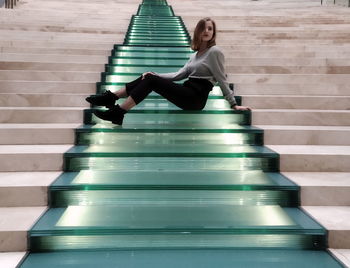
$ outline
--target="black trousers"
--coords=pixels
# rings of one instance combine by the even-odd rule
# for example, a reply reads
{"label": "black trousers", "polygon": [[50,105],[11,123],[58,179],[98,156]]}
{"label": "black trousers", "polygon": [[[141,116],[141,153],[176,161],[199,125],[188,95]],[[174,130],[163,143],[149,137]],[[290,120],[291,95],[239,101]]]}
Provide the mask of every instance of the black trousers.
{"label": "black trousers", "polygon": [[213,86],[211,82],[205,79],[200,79],[190,78],[181,85],[155,75],[149,74],[143,79],[141,77],[131,82],[126,84],[126,89],[128,96],[132,97],[136,104],[140,103],[142,101],[153,91],[157,93],[183,110],[201,110],[205,107],[208,97],[209,92],[211,91]]}

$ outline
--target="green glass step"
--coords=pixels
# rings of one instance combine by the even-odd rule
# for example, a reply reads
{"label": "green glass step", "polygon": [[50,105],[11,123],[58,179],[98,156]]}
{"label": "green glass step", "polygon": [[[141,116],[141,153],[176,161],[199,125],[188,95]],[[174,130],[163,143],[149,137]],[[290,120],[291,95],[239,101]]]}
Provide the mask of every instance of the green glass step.
{"label": "green glass step", "polygon": [[133,46],[117,45],[118,44],[114,45],[114,50],[122,51],[135,52],[150,52],[161,53],[165,52],[170,53],[179,53],[186,52],[184,53],[191,52],[189,53],[193,52],[189,46],[187,47],[176,47],[168,46],[153,48],[155,47],[143,46]]}
{"label": "green glass step", "polygon": [[[111,133],[174,133],[178,133],[182,134],[189,133],[192,135],[195,135],[203,133],[225,133],[230,134],[224,137],[232,137],[231,133],[232,134],[246,133],[263,134],[262,130],[251,126],[243,125],[231,124],[221,125],[218,127],[215,125],[202,125],[194,128],[190,125],[182,125],[170,124],[166,125],[162,124],[154,124],[151,122],[144,122],[140,124],[135,124],[128,122],[124,122],[122,126],[116,126],[116,125],[107,123],[105,124],[102,123],[93,125],[83,125],[75,130],[78,135],[82,135],[92,133],[96,133],[103,132],[104,134]],[[235,135],[234,138],[238,138]]]}
{"label": "green glass step", "polygon": [[167,1],[165,0],[143,0],[142,3],[142,5],[167,5]]}
{"label": "green glass step", "polygon": [[95,251],[65,252],[35,253],[29,254],[20,268],[34,268],[43,267],[60,268],[64,267],[71,268],[121,267],[126,268],[170,268],[189,267],[212,268],[216,267],[225,268],[294,268],[298,267],[303,268],[339,268],[344,267],[339,263],[326,252],[317,250],[298,250],[264,249],[250,249],[220,250],[217,249],[213,250],[144,250],[122,251]]}
{"label": "green glass step", "polygon": [[263,205],[297,206],[299,201],[298,194],[299,187],[278,173],[264,173],[260,171],[250,171],[246,172],[234,171],[186,172],[146,171],[141,172],[131,171],[82,171],[78,173],[64,173],[49,187],[50,207],[62,207],[74,205],[88,205],[155,204],[174,204],[178,205],[199,204]]}
{"label": "green glass step", "polygon": [[165,40],[125,40],[125,44],[130,45],[151,45],[156,46],[163,45],[167,45],[171,44],[171,46],[189,46],[189,41],[185,41]]}
{"label": "green glass step", "polygon": [[112,57],[125,58],[165,58],[184,59],[188,60],[192,53],[177,53],[157,52],[159,53],[151,52],[137,52],[117,51],[113,51],[112,53]]}
{"label": "green glass step", "polygon": [[137,15],[143,16],[141,15],[148,16],[174,16],[174,14],[170,6],[143,6],[141,5],[137,13]]}
{"label": "green glass step", "polygon": [[111,73],[126,73],[140,75],[145,72],[151,71],[157,73],[169,73],[178,71],[180,67],[176,67],[160,66],[162,67],[145,65],[144,66],[140,65],[139,66],[135,65],[128,65],[124,66],[120,65],[106,65],[106,72]]}
{"label": "green glass step", "polygon": [[126,146],[97,145],[87,146],[76,146],[66,152],[64,156],[64,171],[77,171],[89,169],[94,169],[99,170],[103,169],[108,170],[116,169],[123,170],[129,170],[132,165],[135,170],[179,170],[195,170],[256,170],[260,169],[267,172],[275,172],[279,170],[279,155],[264,147],[254,146],[229,146],[225,145],[209,146],[202,148],[198,145],[182,146],[160,145],[154,146],[131,144],[131,143]]}
{"label": "green glass step", "polygon": [[168,16],[164,17],[160,16],[155,16],[137,15],[132,15],[131,21],[146,21],[146,22],[151,20],[152,21],[170,21],[181,22],[183,25],[183,21],[181,17],[179,16],[175,16],[175,15],[170,17]]}
{"label": "green glass step", "polygon": [[149,127],[145,128],[139,127],[132,129],[127,126],[122,128],[104,127],[98,125],[94,125],[94,128],[88,127],[80,128],[76,130],[76,145],[82,145],[93,144],[97,145],[118,144],[128,141],[133,141],[139,143],[146,143],[150,144],[154,143],[173,144],[216,144],[239,145],[263,145],[263,131],[258,129],[253,129],[247,126],[238,127],[232,131],[216,129],[199,130],[195,131],[189,128],[187,128],[185,134],[182,130],[176,129],[177,130],[163,128],[154,130]]}
{"label": "green glass step", "polygon": [[144,34],[147,34],[148,32],[152,33],[156,32],[161,33],[159,32],[166,33],[187,33],[186,28],[181,25],[169,24],[167,25],[163,23],[159,23],[159,25],[155,24],[147,23],[134,23],[129,26],[127,34],[129,34],[131,30],[132,31],[139,31],[139,32],[143,31]]}
{"label": "green glass step", "polygon": [[[125,116],[123,124],[127,122],[129,124],[163,124],[164,126],[171,127],[175,126],[184,127],[184,126],[189,127],[196,128],[198,127],[203,128],[203,126],[209,126],[217,128],[225,128],[224,126],[228,124],[233,124],[250,125],[251,121],[250,111],[194,111],[172,110],[151,110],[143,111],[132,109]],[[91,113],[95,109],[86,109],[84,112],[84,124],[108,123],[108,121],[101,120]]]}
{"label": "green glass step", "polygon": [[50,190],[50,207],[84,206],[85,205],[99,205],[103,206],[108,205],[157,205],[161,204],[174,205],[193,205],[197,204],[208,205],[216,204],[235,205],[240,205],[244,206],[249,205],[277,205],[285,207],[293,207],[298,205],[298,195],[296,191],[286,190],[249,190],[244,191],[238,190],[165,190],[158,189],[154,190],[142,190],[138,189],[134,190],[107,189],[99,190],[94,190],[93,187],[98,187],[95,185],[86,184],[82,190],[77,190],[72,187],[61,190]]}
{"label": "green glass step", "polygon": [[326,230],[297,208],[282,208],[278,206],[243,206],[221,205],[193,205],[181,206],[161,204],[157,205],[81,206],[70,206],[66,208],[51,208],[42,216],[29,233],[30,249],[35,251],[98,249],[178,249],[195,248],[199,249],[214,248],[288,248],[325,249],[325,238]]}
{"label": "green glass step", "polygon": [[220,144],[208,144],[203,141],[199,141],[196,143],[182,143],[182,142],[171,144],[158,142],[150,139],[148,143],[136,143],[132,140],[124,140],[124,142],[113,145],[100,145],[80,146],[76,146],[68,150],[65,154],[65,158],[86,157],[165,157],[203,157],[236,158],[278,158],[278,154],[266,147],[259,146]]}
{"label": "green glass step", "polygon": [[150,32],[145,33],[143,32],[129,32],[126,38],[126,39],[141,38],[146,38],[151,37],[156,39],[167,38],[184,40],[185,39],[189,39],[189,36],[185,33],[170,32],[166,33]]}
{"label": "green glass step", "polygon": [[147,36],[136,37],[132,37],[128,36],[124,38],[125,42],[151,42],[149,41],[156,42],[165,42],[177,44],[190,43],[190,39],[187,37],[165,36],[167,37],[165,37],[159,36],[155,37],[152,35],[145,35]]}
{"label": "green glass step", "polygon": [[132,168],[135,170],[168,170],[166,171],[182,170],[191,171],[196,170],[200,171],[207,170],[261,170],[267,172],[279,172],[279,157],[259,157],[229,158],[213,157],[209,158],[199,157],[110,157],[112,156],[104,157],[99,156],[97,157],[80,157],[72,155],[64,159],[64,171],[98,170],[129,170]]}
{"label": "green glass step", "polygon": [[220,170],[210,171],[154,171],[152,170],[139,172],[131,170],[127,171],[108,171],[86,170],[78,172],[68,172],[61,174],[55,182],[50,186],[50,190],[62,190],[66,189],[87,190],[94,190],[113,189],[126,190],[130,189],[151,190],[157,189],[164,190],[238,190],[242,191],[257,190],[300,190],[297,185],[279,173],[274,173],[264,172],[260,170],[240,171],[224,171]]}
{"label": "green glass step", "polygon": [[117,57],[109,57],[109,62],[110,64],[119,65],[143,65],[164,66],[172,66],[180,68],[186,63],[188,59],[185,58],[181,59],[175,59],[170,57],[165,59],[153,58],[147,59],[149,58],[139,57],[127,58],[125,59]]}

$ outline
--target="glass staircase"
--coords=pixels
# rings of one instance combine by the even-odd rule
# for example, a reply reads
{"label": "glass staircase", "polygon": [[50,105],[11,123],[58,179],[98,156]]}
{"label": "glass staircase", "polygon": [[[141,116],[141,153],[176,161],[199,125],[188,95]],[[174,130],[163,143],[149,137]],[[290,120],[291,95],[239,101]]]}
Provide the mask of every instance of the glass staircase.
{"label": "glass staircase", "polygon": [[[263,146],[263,130],[251,126],[251,113],[231,110],[215,86],[203,111],[183,111],[153,93],[143,102],[125,116],[123,127],[97,119],[92,112],[103,107],[93,107],[84,111],[84,124],[76,130],[76,145],[64,155],[64,173],[50,186],[49,195],[50,207],[29,232],[30,253],[20,266],[24,268],[61,267],[216,267],[343,267],[325,251],[327,245],[325,229],[299,209],[299,187],[279,173],[279,155]],[[132,17],[123,45],[115,45],[97,88],[97,94],[106,90],[115,91],[145,71],[172,72],[182,67],[192,52],[190,48],[190,37],[180,17],[176,16],[165,0],[144,0],[139,7],[137,15]]]}

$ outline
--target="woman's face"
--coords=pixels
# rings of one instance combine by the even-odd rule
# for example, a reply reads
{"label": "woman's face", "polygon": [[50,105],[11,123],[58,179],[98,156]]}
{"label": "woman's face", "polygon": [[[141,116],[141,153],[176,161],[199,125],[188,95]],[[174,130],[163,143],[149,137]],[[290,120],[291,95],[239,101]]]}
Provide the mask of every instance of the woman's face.
{"label": "woman's face", "polygon": [[206,21],[205,24],[205,28],[201,35],[201,41],[203,42],[207,42],[211,40],[213,36],[214,30],[213,24],[212,21]]}

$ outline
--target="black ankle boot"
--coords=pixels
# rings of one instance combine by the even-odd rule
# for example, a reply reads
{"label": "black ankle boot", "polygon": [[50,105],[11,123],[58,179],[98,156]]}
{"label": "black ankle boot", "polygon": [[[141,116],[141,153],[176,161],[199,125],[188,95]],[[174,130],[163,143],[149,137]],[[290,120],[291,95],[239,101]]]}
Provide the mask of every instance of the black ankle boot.
{"label": "black ankle boot", "polygon": [[105,120],[110,121],[115,124],[122,125],[124,117],[124,115],[127,111],[123,109],[118,105],[117,105],[106,111],[96,110],[95,109],[94,114],[99,118]]}
{"label": "black ankle boot", "polygon": [[107,106],[105,107],[110,108],[114,107],[115,103],[119,98],[114,94],[111,91],[107,90],[102,94],[96,95],[92,95],[86,98],[86,102],[87,101],[93,105],[100,106]]}

